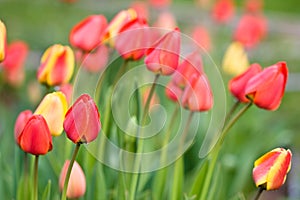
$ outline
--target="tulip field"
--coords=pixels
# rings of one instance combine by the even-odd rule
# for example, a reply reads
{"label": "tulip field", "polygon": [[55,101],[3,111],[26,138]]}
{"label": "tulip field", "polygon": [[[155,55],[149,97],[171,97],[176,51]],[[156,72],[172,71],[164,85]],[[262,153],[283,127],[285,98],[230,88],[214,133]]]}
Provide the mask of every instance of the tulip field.
{"label": "tulip field", "polygon": [[299,134],[300,64],[299,55],[300,17],[298,0],[275,1],[265,0],[115,0],[49,0],[39,1],[17,0],[0,0],[0,199],[33,200],[60,200],[72,199],[91,200],[259,200],[300,200],[300,138]]}

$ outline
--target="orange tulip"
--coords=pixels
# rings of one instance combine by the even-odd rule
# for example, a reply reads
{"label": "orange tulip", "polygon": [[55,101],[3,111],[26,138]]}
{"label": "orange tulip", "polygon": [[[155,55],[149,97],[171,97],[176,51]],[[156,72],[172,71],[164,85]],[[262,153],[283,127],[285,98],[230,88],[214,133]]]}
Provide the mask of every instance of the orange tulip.
{"label": "orange tulip", "polygon": [[6,27],[4,23],[0,20],[0,62],[2,62],[3,61],[5,57],[6,45]]}
{"label": "orange tulip", "polygon": [[24,151],[31,154],[36,155],[43,155],[52,150],[52,138],[47,123],[42,115],[32,115],[28,120],[22,131],[18,137],[17,141],[19,141],[20,148]]}
{"label": "orange tulip", "polygon": [[257,74],[262,70],[260,65],[258,64],[252,64],[248,69],[247,71],[240,75],[235,77],[229,81],[228,87],[232,95],[236,97],[240,102],[243,102],[246,103],[251,101],[246,97],[245,90],[247,84],[249,80]]}
{"label": "orange tulip", "polygon": [[171,75],[177,68],[179,59],[180,51],[180,33],[178,28],[174,29],[174,30],[167,33],[154,44],[150,47],[146,53],[145,63],[148,69],[153,72],[157,74],[167,75]]}
{"label": "orange tulip", "polygon": [[99,45],[100,45],[104,32],[107,26],[107,22],[106,18],[102,15],[91,15],[86,18],[74,26],[71,31],[69,38],[71,45],[80,49],[84,51],[91,51]]}
{"label": "orange tulip", "polygon": [[257,187],[261,187],[266,190],[275,190],[280,188],[284,183],[286,179],[286,176],[289,171],[291,167],[291,163],[292,155],[291,151],[288,148],[288,150],[281,148],[277,148],[265,154],[261,157],[255,161],[254,165],[253,174],[253,178],[255,183]]}
{"label": "orange tulip", "polygon": [[269,110],[276,110],[279,106],[285,90],[288,74],[288,69],[285,62],[279,62],[265,69],[257,74],[248,81],[245,89],[245,93],[249,99],[251,99],[255,105],[261,108]]}
{"label": "orange tulip", "polygon": [[42,115],[45,119],[47,123],[50,130],[52,136],[58,136],[62,133],[63,129],[63,122],[65,118],[65,115],[67,111],[68,107],[67,101],[65,95],[61,92],[52,92],[54,93],[47,94],[43,99],[37,108],[34,114],[38,114]]}
{"label": "orange tulip", "polygon": [[32,115],[32,111],[30,110],[24,110],[26,111],[22,111],[18,116],[15,123],[14,130],[14,134],[15,140],[18,145],[20,145],[19,136],[22,132],[29,119],[30,119]]}
{"label": "orange tulip", "polygon": [[68,82],[71,78],[73,73],[75,61],[74,54],[70,47],[68,46],[63,46],[59,44],[55,44],[47,49],[44,53],[41,59],[41,64],[38,70],[37,75],[39,82],[50,86],[60,85]]}
{"label": "orange tulip", "polygon": [[[86,190],[86,181],[84,173],[82,169],[79,164],[75,161],[72,167],[71,173],[70,175],[69,182],[67,190],[67,197],[72,199],[74,198],[78,198],[84,195]],[[60,174],[59,180],[59,184],[60,190],[63,190],[64,185],[66,176],[70,161],[68,160],[66,160],[63,166],[62,170]]]}
{"label": "orange tulip", "polygon": [[97,106],[91,97],[87,94],[83,94],[78,98],[66,114],[65,120],[63,126],[68,138],[75,143],[88,143],[96,139],[98,135],[101,128],[100,117]]}

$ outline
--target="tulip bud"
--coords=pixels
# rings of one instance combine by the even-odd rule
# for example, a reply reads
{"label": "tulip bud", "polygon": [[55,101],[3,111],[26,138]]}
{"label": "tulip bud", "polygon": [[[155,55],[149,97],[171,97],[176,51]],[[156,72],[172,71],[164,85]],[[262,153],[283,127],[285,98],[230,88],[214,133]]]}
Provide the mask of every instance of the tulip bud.
{"label": "tulip bud", "polygon": [[96,139],[98,135],[101,128],[100,117],[97,106],[91,97],[87,94],[83,94],[78,98],[66,114],[65,120],[63,126],[68,138],[75,143],[88,143]]}
{"label": "tulip bud", "polygon": [[34,114],[38,114],[42,115],[45,119],[47,123],[50,130],[52,136],[57,136],[61,134],[63,130],[63,123],[68,106],[67,101],[65,95],[61,92],[52,92],[54,93],[47,94],[43,99],[37,108]]}
{"label": "tulip bud", "polygon": [[134,11],[135,9],[136,15],[137,13],[137,18],[147,21],[149,21],[149,9],[147,3],[143,1],[134,1],[130,6]]}
{"label": "tulip bud", "polygon": [[[79,164],[75,161],[74,162],[71,172],[68,184],[67,192],[66,194],[69,199],[78,198],[84,195],[86,190],[86,181],[84,173],[82,169]],[[60,190],[63,190],[64,185],[66,176],[70,161],[68,160],[66,160],[63,166],[62,170],[60,174],[59,180],[59,184]]]}
{"label": "tulip bud", "polygon": [[172,80],[171,82],[167,84],[165,91],[166,96],[171,100],[175,102],[179,101],[181,98],[183,92],[182,88],[178,87]]}
{"label": "tulip bud", "polygon": [[191,81],[185,88],[183,92],[182,99],[181,99],[183,107],[192,111],[207,111],[211,109],[213,105],[213,97],[212,92],[207,77],[204,73],[199,76],[195,74],[191,77]]}
{"label": "tulip bud", "polygon": [[104,69],[105,68],[108,61],[109,55],[109,48],[103,44],[104,45],[99,45],[95,50],[87,54],[86,53],[78,52],[77,52],[76,56],[78,55],[80,58],[82,62],[81,66],[88,71],[94,73],[96,73]]}
{"label": "tulip bud", "polygon": [[255,105],[261,108],[268,110],[276,110],[280,105],[282,97],[283,97],[287,81],[288,73],[288,69],[285,62],[279,62],[265,69],[257,74],[248,81],[245,89],[245,93],[249,99],[251,99]]}
{"label": "tulip bud", "polygon": [[14,134],[15,140],[18,145],[20,145],[19,136],[23,130],[28,121],[31,117],[32,115],[32,111],[30,110],[24,110],[26,111],[22,111],[18,116],[15,123],[14,130]]}
{"label": "tulip bud", "polygon": [[24,151],[31,154],[36,155],[43,155],[52,150],[52,138],[47,124],[43,116],[39,115],[32,115],[28,120],[22,131],[18,137],[17,141],[19,141],[20,148]]}
{"label": "tulip bud", "polygon": [[242,44],[238,42],[234,42],[230,44],[230,45],[227,49],[223,58],[222,65],[224,72],[235,76],[240,74],[247,70],[247,69],[249,66],[248,58],[245,50]]}
{"label": "tulip bud", "polygon": [[2,62],[3,61],[5,57],[6,45],[6,27],[4,23],[0,20],[0,62]]}
{"label": "tulip bud", "polygon": [[214,5],[212,12],[212,16],[214,20],[220,23],[226,23],[231,20],[232,16],[233,18],[235,7],[234,9],[234,4],[232,0],[218,0]]}
{"label": "tulip bud", "polygon": [[275,190],[280,188],[284,183],[286,179],[286,176],[289,171],[291,167],[291,164],[292,154],[290,150],[286,150],[282,148],[277,148],[265,154],[261,157],[255,161],[254,165],[253,174],[253,178],[255,183],[257,187],[261,187],[266,190]]}
{"label": "tulip bud", "polygon": [[106,18],[102,15],[91,15],[80,22],[72,28],[69,39],[72,46],[76,47],[84,51],[91,51],[100,44],[105,30],[107,26],[107,22]]}
{"label": "tulip bud", "polygon": [[198,44],[196,45],[199,46],[203,48],[204,50],[209,51],[210,51],[212,47],[210,35],[208,31],[205,27],[200,26],[196,26],[198,27],[195,27],[192,33],[192,37],[194,41]]}
{"label": "tulip bud", "polygon": [[44,53],[41,59],[41,64],[38,70],[37,75],[39,82],[50,86],[60,85],[68,82],[71,78],[73,73],[75,61],[74,54],[70,47],[68,46],[63,46],[59,44],[55,44],[47,49]]}
{"label": "tulip bud", "polygon": [[180,51],[180,33],[178,28],[175,29],[167,33],[154,44],[150,47],[146,53],[145,63],[148,69],[153,72],[157,74],[168,75],[170,75],[177,69]]}
{"label": "tulip bud", "polygon": [[233,96],[234,96],[241,102],[242,102],[246,103],[250,101],[246,96],[245,92],[245,88],[247,84],[247,83],[251,78],[257,74],[262,70],[260,65],[255,63],[250,66],[247,71],[240,75],[230,80],[228,85],[229,89]]}

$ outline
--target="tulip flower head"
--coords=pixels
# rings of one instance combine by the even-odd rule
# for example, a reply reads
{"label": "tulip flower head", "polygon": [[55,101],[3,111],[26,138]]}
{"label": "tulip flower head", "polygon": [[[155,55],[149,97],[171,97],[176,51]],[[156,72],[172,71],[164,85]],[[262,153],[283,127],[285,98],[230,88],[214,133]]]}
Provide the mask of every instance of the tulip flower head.
{"label": "tulip flower head", "polygon": [[74,54],[70,47],[68,46],[64,46],[59,44],[55,44],[47,49],[44,53],[41,59],[41,64],[38,70],[37,75],[39,82],[45,84],[49,86],[55,86],[63,84],[69,82],[72,76],[74,68],[75,61]]}
{"label": "tulip flower head", "polygon": [[23,130],[28,121],[31,117],[32,115],[32,111],[30,110],[24,110],[26,111],[22,111],[18,116],[15,123],[14,130],[14,134],[15,140],[18,145],[20,145],[19,136]]}
{"label": "tulip flower head", "polygon": [[220,23],[226,23],[231,20],[232,16],[233,18],[235,7],[234,9],[234,4],[232,0],[217,0],[215,4],[212,11],[212,16],[214,20]]}
{"label": "tulip flower head", "polygon": [[255,63],[256,64],[252,64],[248,69],[248,70],[241,74],[237,76],[230,80],[228,86],[231,93],[234,96],[241,102],[247,103],[251,101],[246,97],[245,89],[248,82],[248,81],[262,70],[260,65]]}
{"label": "tulip flower head", "polygon": [[166,87],[165,92],[166,95],[171,101],[178,102],[181,98],[183,91],[183,89],[176,84],[172,81],[168,83]]}
{"label": "tulip flower head", "polygon": [[0,62],[2,62],[3,61],[5,57],[6,45],[6,27],[4,23],[0,20]]}
{"label": "tulip flower head", "polygon": [[22,150],[28,153],[35,155],[43,155],[52,150],[52,139],[51,134],[46,121],[42,115],[32,115],[28,120],[22,131],[18,137],[17,141],[19,142],[19,145]]}
{"label": "tulip flower head", "polygon": [[290,171],[291,165],[292,154],[290,150],[288,148],[288,150],[281,148],[277,148],[265,154],[261,157],[255,161],[254,165],[253,174],[253,178],[255,183],[257,187],[261,187],[266,190],[275,190],[280,188],[284,183],[285,182],[287,173]]}
{"label": "tulip flower head", "polygon": [[280,106],[281,100],[284,94],[288,76],[288,70],[287,66],[285,62],[279,62],[275,64],[264,69],[264,70],[257,74],[248,81],[245,88],[245,93],[247,97],[252,100],[255,105],[261,108],[268,110],[276,110]]}
{"label": "tulip flower head", "polygon": [[147,3],[143,1],[135,1],[130,5],[130,9],[131,7],[137,14],[137,18],[147,21],[149,21],[149,12]]}
{"label": "tulip flower head", "polygon": [[73,142],[77,144],[78,143],[88,143],[96,139],[99,133],[101,126],[100,121],[100,117],[97,106],[91,97],[87,94],[82,94],[75,102],[72,106],[67,112],[63,126],[68,138]]}
{"label": "tulip flower head", "polygon": [[210,51],[212,47],[211,40],[209,32],[206,28],[201,26],[198,26],[193,29],[192,36],[193,39],[197,44],[199,46],[205,50],[208,51]]}
{"label": "tulip flower head", "polygon": [[63,124],[68,107],[67,101],[65,95],[61,92],[52,92],[54,93],[47,94],[43,99],[37,108],[34,114],[38,114],[42,115],[45,119],[47,123],[50,130],[52,136],[58,136],[62,133],[63,129]]}
{"label": "tulip flower head", "polygon": [[174,30],[167,33],[161,38],[151,47],[150,47],[146,53],[145,63],[148,69],[156,74],[167,75],[171,75],[177,68],[179,59],[180,51],[180,33],[178,28],[174,29]]}
{"label": "tulip flower head", "polygon": [[[67,190],[67,197],[71,199],[76,198],[78,198],[84,195],[86,190],[86,181],[84,173],[82,169],[79,164],[75,161],[74,162],[71,172],[69,180],[69,182]],[[70,162],[68,159],[64,164],[62,170],[60,174],[59,183],[60,190],[63,190],[64,185],[67,172]]]}
{"label": "tulip flower head", "polygon": [[102,15],[91,15],[86,18],[74,26],[72,30],[71,31],[69,39],[72,46],[76,47],[82,50],[87,52],[91,51],[100,44],[105,30],[107,26],[107,22],[106,18]]}

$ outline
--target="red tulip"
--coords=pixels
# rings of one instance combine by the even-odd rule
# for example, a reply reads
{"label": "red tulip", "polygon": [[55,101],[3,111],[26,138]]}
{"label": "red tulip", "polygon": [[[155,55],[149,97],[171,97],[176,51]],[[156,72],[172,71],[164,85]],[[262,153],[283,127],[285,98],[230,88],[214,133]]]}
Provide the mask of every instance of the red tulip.
{"label": "red tulip", "polygon": [[28,120],[22,131],[18,137],[19,144],[21,149],[26,152],[35,155],[43,155],[52,150],[52,138],[47,124],[45,119],[40,115],[32,115]]}
{"label": "red tulip", "polygon": [[179,87],[183,88],[187,85],[193,74],[195,74],[199,77],[202,72],[203,74],[203,67],[202,60],[200,52],[196,51],[194,51],[186,57],[183,61],[178,67],[174,74],[172,79],[174,83],[178,85]]}
{"label": "red tulip", "polygon": [[182,88],[181,88],[172,81],[171,82],[167,84],[165,91],[166,96],[171,100],[175,102],[179,101],[181,98],[183,92]]}
{"label": "red tulip", "polygon": [[68,138],[75,143],[88,143],[96,139],[99,133],[101,126],[99,119],[100,117],[97,106],[91,97],[87,94],[84,94],[79,97],[68,111],[67,111],[63,126]]}
{"label": "red tulip", "polygon": [[71,45],[80,49],[84,51],[91,51],[95,48],[100,44],[105,30],[107,26],[107,22],[106,18],[102,15],[91,15],[86,18],[74,26],[72,29],[69,37]]}
{"label": "red tulip", "polygon": [[237,76],[230,80],[228,86],[231,93],[234,96],[241,102],[242,102],[246,103],[250,101],[246,96],[245,91],[246,86],[249,80],[250,79],[260,72],[262,70],[260,65],[258,64],[252,64],[248,69],[248,70],[240,75]]}
{"label": "red tulip", "polygon": [[220,23],[227,23],[233,17],[234,13],[234,4],[232,0],[218,0],[214,5],[212,12],[212,16],[214,20]]}
{"label": "red tulip", "polygon": [[147,2],[139,1],[135,1],[131,4],[130,8],[131,8],[136,11],[137,15],[137,18],[147,21],[149,21],[149,12],[148,7],[146,3]]}
{"label": "red tulip", "polygon": [[23,67],[28,54],[28,47],[26,43],[22,41],[15,41],[8,45],[6,52],[6,57],[2,64],[3,64],[4,73],[4,77],[8,83],[12,84],[10,85],[18,86],[23,82],[24,78],[24,72]]}
{"label": "red tulip", "polygon": [[[84,195],[86,190],[86,181],[84,173],[82,169],[79,164],[75,161],[74,160],[74,164],[73,164],[70,176],[67,191],[67,197],[72,199],[74,198],[78,198]],[[66,160],[63,166],[62,170],[60,174],[59,180],[59,184],[60,190],[63,190],[64,185],[66,176],[70,161],[68,160]]]}
{"label": "red tulip", "polygon": [[19,136],[22,132],[29,119],[30,119],[32,115],[32,111],[30,110],[24,110],[26,111],[22,111],[18,116],[15,123],[14,130],[14,134],[15,140],[18,145],[20,145]]}
{"label": "red tulip", "polygon": [[157,74],[168,75],[170,75],[177,69],[180,51],[180,34],[179,29],[176,28],[175,30],[171,31],[166,34],[161,38],[151,47],[150,47],[146,53],[145,63],[148,69],[153,72]]}
{"label": "red tulip", "polygon": [[213,97],[212,93],[207,76],[203,73],[199,76],[195,74],[191,77],[190,85],[188,83],[184,90],[181,101],[183,106],[184,107],[192,111],[207,111],[211,109],[213,105]]}
{"label": "red tulip", "polygon": [[176,19],[174,15],[174,14],[169,11],[164,11],[162,12],[158,15],[158,16],[157,20],[153,23],[153,27],[157,27],[163,29],[173,29],[177,27],[177,24]]}
{"label": "red tulip", "polygon": [[194,39],[198,46],[202,47],[204,50],[209,51],[211,50],[211,42],[210,35],[208,31],[205,27],[204,27],[199,26],[195,27],[192,33],[192,38]]}
{"label": "red tulip", "polygon": [[148,0],[151,6],[155,7],[156,8],[163,8],[169,6],[171,4],[172,0]]}
{"label": "red tulip", "polygon": [[262,187],[263,189],[270,190],[275,190],[280,188],[284,183],[286,179],[286,176],[289,171],[291,167],[291,164],[292,154],[290,150],[286,150],[282,148],[277,148],[265,154],[261,157],[255,161],[254,165],[253,174],[253,178],[255,183],[257,187]]}
{"label": "red tulip", "polygon": [[149,42],[149,38],[148,36],[150,32],[149,31],[148,25],[144,21],[137,19],[136,19],[126,24],[120,29],[119,34],[115,39],[115,47],[116,49],[123,58],[123,59],[127,59],[138,60],[142,58],[144,56],[146,48],[150,46],[148,40]]}
{"label": "red tulip", "polygon": [[247,12],[257,13],[262,11],[263,7],[263,0],[247,0],[245,3],[245,8]]}
{"label": "red tulip", "polygon": [[276,110],[279,106],[284,93],[288,75],[288,70],[285,62],[279,62],[266,68],[262,71],[253,77],[248,81],[245,89],[245,93],[258,107],[269,110]]}
{"label": "red tulip", "polygon": [[6,38],[7,40],[6,36],[7,38],[6,33],[6,27],[4,23],[0,20],[0,62],[1,62],[5,59],[6,49]]}
{"label": "red tulip", "polygon": [[253,47],[259,43],[266,34],[267,32],[267,23],[265,18],[261,15],[255,15],[245,14],[240,20],[234,34],[234,40],[238,41],[243,44],[247,47],[249,48]]}

